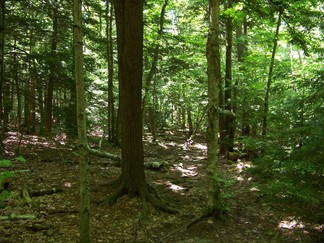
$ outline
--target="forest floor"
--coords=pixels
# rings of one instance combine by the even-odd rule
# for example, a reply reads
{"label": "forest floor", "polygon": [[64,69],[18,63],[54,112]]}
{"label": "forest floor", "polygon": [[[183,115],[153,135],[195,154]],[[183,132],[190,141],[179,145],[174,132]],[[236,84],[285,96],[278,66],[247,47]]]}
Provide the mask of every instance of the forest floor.
{"label": "forest floor", "polygon": [[[223,220],[209,218],[200,221],[188,228],[187,224],[200,215],[206,203],[208,179],[206,175],[207,162],[204,138],[198,136],[193,143],[187,143],[184,134],[167,132],[158,137],[157,142],[150,142],[149,136],[145,141],[145,162],[164,162],[164,168],[157,170],[146,169],[147,180],[156,189],[163,199],[179,209],[179,214],[170,214],[150,208],[144,212],[144,205],[140,198],[121,197],[113,207],[100,202],[115,190],[108,183],[117,178],[121,169],[106,158],[90,156],[91,190],[91,234],[92,242],[162,242],[202,243],[215,242],[324,242],[323,226],[316,222],[316,208],[284,203],[268,203],[254,184],[258,182],[244,170],[250,165],[247,161],[240,160],[233,162],[222,159],[219,166],[220,174],[228,181],[232,181],[224,190],[224,194],[230,196],[226,201],[229,215]],[[21,141],[19,153],[27,162],[15,162],[13,166],[0,168],[0,172],[11,170],[17,175],[10,179],[10,190],[19,194],[24,188],[31,192],[50,191],[40,196],[32,196],[31,201],[27,203],[15,196],[8,201],[0,210],[0,242],[10,243],[25,242],[78,242],[79,206],[79,181],[78,162],[71,143],[67,143],[63,135],[51,140],[40,137],[25,135]],[[15,158],[20,137],[15,133],[9,133],[5,142],[8,158]],[[102,149],[113,154],[121,154],[118,148],[107,145]],[[18,215],[25,215],[28,219],[14,219]],[[92,146],[96,147],[98,141],[93,138]],[[53,188],[57,188],[55,193],[51,193]],[[10,216],[6,221],[4,216]]]}

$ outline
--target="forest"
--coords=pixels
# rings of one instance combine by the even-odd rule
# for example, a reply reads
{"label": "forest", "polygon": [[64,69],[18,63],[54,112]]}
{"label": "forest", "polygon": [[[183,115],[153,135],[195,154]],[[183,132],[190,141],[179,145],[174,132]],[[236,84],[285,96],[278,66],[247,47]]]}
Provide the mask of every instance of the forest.
{"label": "forest", "polygon": [[192,243],[233,242],[324,242],[324,3],[317,0],[20,0],[0,0],[0,242],[165,242]]}

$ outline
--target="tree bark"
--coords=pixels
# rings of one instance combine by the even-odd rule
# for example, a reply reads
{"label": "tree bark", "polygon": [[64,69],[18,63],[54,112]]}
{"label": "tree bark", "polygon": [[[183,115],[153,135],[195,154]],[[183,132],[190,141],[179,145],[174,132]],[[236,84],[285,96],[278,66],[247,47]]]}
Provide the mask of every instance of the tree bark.
{"label": "tree bark", "polygon": [[210,7],[209,28],[206,50],[207,62],[208,88],[208,104],[207,113],[208,117],[207,134],[207,154],[208,166],[207,171],[209,180],[208,191],[208,199],[207,204],[208,212],[212,215],[219,215],[221,211],[220,197],[221,193],[219,184],[217,182],[218,173],[217,172],[217,166],[219,159],[219,147],[218,143],[219,121],[219,84],[221,79],[220,60],[219,31],[219,0],[209,0]]}
{"label": "tree bark", "polygon": [[[233,43],[232,45],[233,35],[233,25],[231,16],[226,16],[226,43],[227,41],[226,50],[226,59],[225,82],[225,120],[225,137],[224,141],[221,141],[221,154],[225,153],[229,151],[232,152],[234,144],[234,115],[233,111],[232,88],[232,49]],[[231,0],[228,0],[228,4],[227,8],[231,8],[232,6]]]}
{"label": "tree bark", "polygon": [[47,92],[46,105],[46,132],[48,136],[51,132],[52,131],[53,119],[53,101],[54,85],[56,77],[56,72],[57,62],[56,58],[57,56],[56,52],[57,50],[57,46],[58,38],[57,40],[58,25],[58,21],[57,16],[55,12],[55,10],[53,10],[53,15],[52,17],[53,25],[51,43],[51,55],[50,70],[48,86]]}
{"label": "tree bark", "polygon": [[107,46],[107,50],[108,72],[108,134],[109,140],[115,144],[117,139],[116,134],[116,119],[114,103],[114,93],[113,91],[114,87],[113,83],[114,73],[114,61],[113,40],[112,33],[113,27],[112,22],[113,24],[113,14],[114,12],[112,4],[107,1],[106,4],[106,28]]}
{"label": "tree bark", "polygon": [[1,0],[0,11],[0,125],[4,126],[3,108],[4,88],[5,84],[4,79],[4,56],[5,36],[5,0],[3,0],[2,2]]}
{"label": "tree bark", "polygon": [[82,1],[80,0],[74,0],[73,10],[74,34],[74,53],[75,73],[75,77],[77,100],[77,116],[78,138],[79,152],[80,186],[80,199],[81,203],[80,207],[80,242],[90,242],[90,199],[89,176],[88,151],[87,145],[86,122],[84,86],[83,75],[83,53],[82,30],[82,9],[81,11]]}
{"label": "tree bark", "polygon": [[119,81],[119,85],[121,132],[121,143],[122,153],[121,174],[119,180],[119,187],[108,199],[108,203],[113,203],[121,196],[125,194],[132,196],[140,195],[154,206],[169,212],[176,212],[176,210],[170,208],[156,198],[151,192],[152,187],[147,184],[144,169],[143,145],[142,136],[142,98],[141,94],[142,86],[143,62],[143,0],[121,0],[115,2],[115,9],[117,29],[118,63],[119,71],[118,75]]}

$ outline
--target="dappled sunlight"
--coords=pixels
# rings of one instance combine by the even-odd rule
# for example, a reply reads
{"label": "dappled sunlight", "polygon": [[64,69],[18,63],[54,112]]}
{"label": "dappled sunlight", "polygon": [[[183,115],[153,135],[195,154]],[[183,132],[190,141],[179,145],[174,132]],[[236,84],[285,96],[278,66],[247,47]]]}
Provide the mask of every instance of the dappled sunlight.
{"label": "dappled sunlight", "polygon": [[233,166],[235,166],[235,170],[236,170],[238,174],[236,178],[237,181],[242,182],[247,181],[251,181],[252,179],[252,177],[245,178],[242,174],[246,168],[248,168],[252,167],[252,164],[248,161],[243,161],[239,159],[238,159],[236,164]]}
{"label": "dappled sunlight", "polygon": [[197,168],[198,170],[197,166],[193,166],[186,168],[188,169],[184,168],[184,167],[183,163],[179,163],[179,164],[174,165],[174,167],[170,169],[174,171],[179,171],[181,173],[181,177],[194,177],[198,175]]}
{"label": "dappled sunlight", "polygon": [[166,187],[172,191],[176,193],[180,193],[181,194],[187,191],[188,189],[179,185],[175,184],[170,181],[169,181],[156,180],[156,181],[152,182],[157,185],[161,185]]}
{"label": "dappled sunlight", "polygon": [[293,216],[291,217],[287,217],[280,221],[278,225],[278,227],[282,229],[286,229],[290,230],[299,228],[300,229],[306,228],[305,227],[305,223],[304,223],[298,219],[297,219]]}
{"label": "dappled sunlight", "polygon": [[198,143],[196,143],[191,146],[193,147],[200,150],[207,150],[207,145]]}
{"label": "dappled sunlight", "polygon": [[163,142],[159,142],[158,145],[162,147],[164,149],[168,149],[168,148]]}
{"label": "dappled sunlight", "polygon": [[168,181],[168,182],[165,183],[168,187],[170,189],[174,192],[181,193],[179,192],[183,192],[187,189],[185,188],[180,186],[172,183]]}
{"label": "dappled sunlight", "polygon": [[308,234],[309,232],[310,234],[309,229],[319,232],[323,232],[324,228],[324,224],[314,224],[302,221],[301,219],[295,216],[288,216],[284,218],[278,223],[278,228],[284,230],[291,231],[299,229],[303,229],[303,233]]}

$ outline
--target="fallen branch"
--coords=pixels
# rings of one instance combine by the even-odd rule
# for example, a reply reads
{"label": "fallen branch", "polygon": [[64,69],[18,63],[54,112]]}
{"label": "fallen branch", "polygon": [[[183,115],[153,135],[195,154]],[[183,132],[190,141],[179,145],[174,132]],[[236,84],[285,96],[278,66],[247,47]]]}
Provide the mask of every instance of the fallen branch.
{"label": "fallen branch", "polygon": [[119,156],[112,154],[111,154],[107,152],[93,149],[89,147],[88,146],[88,150],[90,154],[100,157],[104,157],[109,158],[115,160],[119,162],[121,161],[121,158]]}
{"label": "fallen branch", "polygon": [[22,220],[35,219],[36,217],[35,215],[29,214],[22,215],[18,215],[14,213],[11,214],[7,216],[0,216],[0,220],[2,221],[7,220]]}
{"label": "fallen branch", "polygon": [[50,189],[45,189],[38,191],[33,191],[29,192],[29,195],[32,197],[38,196],[49,195],[56,193],[59,193],[64,191],[63,188],[59,187],[55,187]]}

